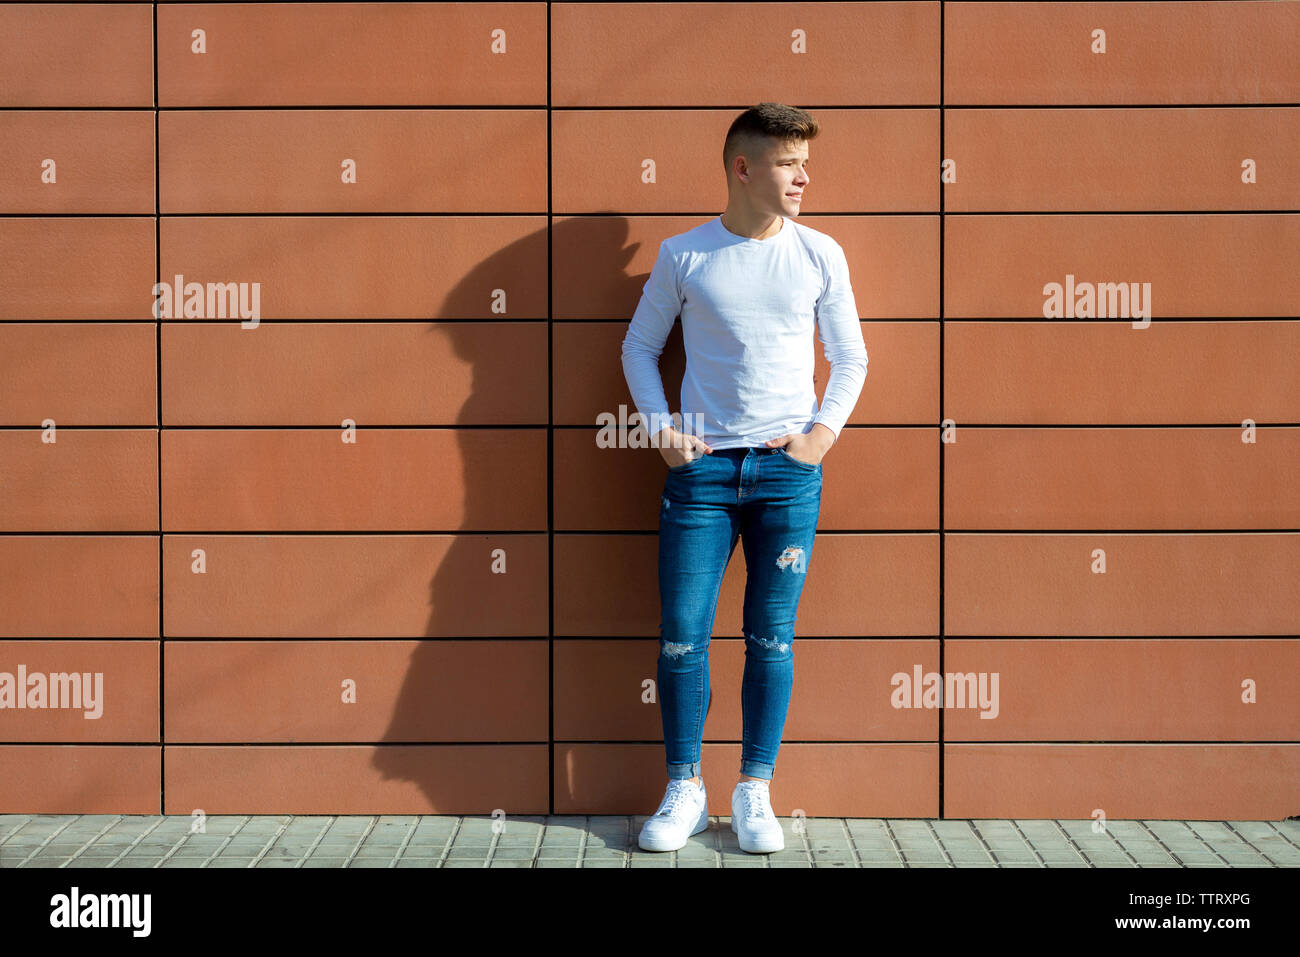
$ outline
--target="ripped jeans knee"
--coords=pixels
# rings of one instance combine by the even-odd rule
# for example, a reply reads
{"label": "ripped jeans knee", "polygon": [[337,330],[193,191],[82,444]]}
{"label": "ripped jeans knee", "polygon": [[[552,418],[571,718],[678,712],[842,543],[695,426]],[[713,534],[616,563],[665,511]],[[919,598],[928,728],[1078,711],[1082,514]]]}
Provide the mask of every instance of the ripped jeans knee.
{"label": "ripped jeans knee", "polygon": [[793,637],[783,639],[777,636],[764,637],[758,634],[746,632],[745,636],[747,645],[751,645],[768,652],[775,652],[781,655],[789,653],[792,647]]}

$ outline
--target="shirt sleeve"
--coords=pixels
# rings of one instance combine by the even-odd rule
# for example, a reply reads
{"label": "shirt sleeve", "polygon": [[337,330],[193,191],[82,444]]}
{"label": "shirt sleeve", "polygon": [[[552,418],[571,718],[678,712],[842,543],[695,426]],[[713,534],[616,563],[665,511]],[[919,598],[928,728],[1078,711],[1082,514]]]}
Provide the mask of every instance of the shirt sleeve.
{"label": "shirt sleeve", "polygon": [[831,255],[826,283],[816,304],[815,310],[818,333],[831,368],[823,400],[814,419],[814,424],[821,423],[833,431],[837,439],[860,395],[867,374],[868,358],[845,255],[841,246],[835,242]]}
{"label": "shirt sleeve", "polygon": [[657,257],[622,344],[622,365],[629,390],[648,434],[653,438],[663,429],[674,424],[664,390],[658,362],[673,325],[680,312],[681,298],[674,256],[664,240],[660,245]]}

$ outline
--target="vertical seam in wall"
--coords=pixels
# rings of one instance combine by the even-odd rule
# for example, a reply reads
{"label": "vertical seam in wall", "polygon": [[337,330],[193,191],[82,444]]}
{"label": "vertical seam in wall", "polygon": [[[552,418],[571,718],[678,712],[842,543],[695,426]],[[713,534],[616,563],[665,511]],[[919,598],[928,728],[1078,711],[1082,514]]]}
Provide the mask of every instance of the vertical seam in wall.
{"label": "vertical seam in wall", "polygon": [[[166,814],[165,789],[165,726],[164,693],[165,644],[163,626],[163,527],[161,501],[162,493],[162,457],[161,440],[162,424],[161,383],[161,315],[155,315],[156,404],[158,491],[158,659],[160,790],[159,814]],[[153,22],[153,86],[155,189],[155,282],[161,283],[161,239],[160,174],[158,70],[157,2],[152,4]]]}
{"label": "vertical seam in wall", "polygon": [[[939,78],[940,82],[939,117],[940,146],[939,209],[940,240],[939,247],[939,411],[940,418],[939,447],[939,535],[939,581],[938,610],[939,664],[938,671],[941,677],[945,672],[944,569],[945,556],[944,543],[944,447],[943,443],[944,395],[944,243],[944,185],[942,174],[945,140],[944,135],[946,122],[944,106],[945,83],[944,62],[944,23],[946,16],[946,6],[941,0],[940,9]],[[944,707],[938,708],[938,819],[944,819]]]}
{"label": "vertical seam in wall", "polygon": [[547,287],[548,299],[547,322],[548,345],[547,356],[548,375],[547,382],[547,523],[548,563],[548,785],[547,803],[549,815],[555,815],[554,798],[555,791],[554,768],[555,763],[554,706],[554,661],[555,639],[554,616],[554,490],[554,455],[553,370],[553,348],[554,316],[553,311],[552,218],[551,95],[551,2],[546,3],[546,128],[547,156],[546,177],[547,199],[546,233],[547,239]]}

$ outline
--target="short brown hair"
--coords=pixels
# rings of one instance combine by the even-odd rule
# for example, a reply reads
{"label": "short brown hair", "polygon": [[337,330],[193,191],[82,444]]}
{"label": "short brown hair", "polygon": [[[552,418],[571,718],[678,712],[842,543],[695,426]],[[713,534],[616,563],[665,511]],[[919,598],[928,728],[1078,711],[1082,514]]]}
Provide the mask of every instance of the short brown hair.
{"label": "short brown hair", "polygon": [[820,127],[816,119],[809,113],[798,108],[775,102],[762,102],[743,112],[733,120],[725,138],[723,152],[725,168],[729,169],[735,156],[742,153],[746,154],[759,149],[761,138],[774,138],[782,142],[813,139],[819,132]]}

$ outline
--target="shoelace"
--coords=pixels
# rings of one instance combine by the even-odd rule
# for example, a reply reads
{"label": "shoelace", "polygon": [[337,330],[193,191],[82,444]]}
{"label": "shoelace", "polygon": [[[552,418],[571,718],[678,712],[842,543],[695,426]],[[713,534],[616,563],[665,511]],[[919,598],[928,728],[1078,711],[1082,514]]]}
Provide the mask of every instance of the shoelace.
{"label": "shoelace", "polygon": [[662,807],[656,816],[673,816],[678,808],[688,800],[688,790],[687,783],[684,779],[682,784],[670,784]]}
{"label": "shoelace", "polygon": [[739,787],[742,804],[742,818],[746,820],[774,820],[775,818],[768,805],[762,799],[759,792],[766,796],[767,788],[762,785],[743,781]]}

